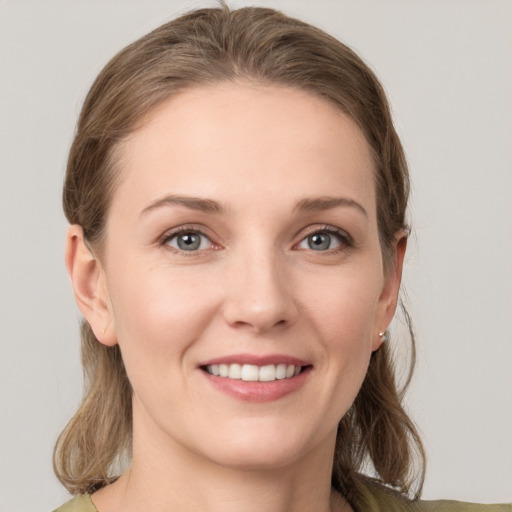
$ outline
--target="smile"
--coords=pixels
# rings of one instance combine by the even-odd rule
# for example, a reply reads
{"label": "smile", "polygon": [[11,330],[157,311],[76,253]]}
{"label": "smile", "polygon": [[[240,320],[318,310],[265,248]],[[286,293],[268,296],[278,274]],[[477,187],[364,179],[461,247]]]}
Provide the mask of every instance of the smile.
{"label": "smile", "polygon": [[268,402],[280,399],[301,389],[310,378],[312,374],[313,366],[310,361],[304,360],[285,354],[269,354],[265,355],[245,354],[232,354],[205,361],[197,366],[211,386],[223,393],[242,401],[255,402]]}
{"label": "smile", "polygon": [[241,364],[235,363],[233,364],[212,364],[204,367],[205,371],[211,375],[217,376],[229,379],[240,380],[247,382],[271,382],[277,380],[281,380],[290,379],[299,375],[304,367],[300,366],[283,364],[271,364],[260,366],[249,364]]}

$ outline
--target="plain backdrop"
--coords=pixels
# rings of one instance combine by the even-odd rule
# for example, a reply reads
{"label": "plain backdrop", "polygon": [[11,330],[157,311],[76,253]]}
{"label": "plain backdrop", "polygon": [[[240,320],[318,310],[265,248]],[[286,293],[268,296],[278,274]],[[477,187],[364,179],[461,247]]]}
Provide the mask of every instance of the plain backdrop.
{"label": "plain backdrop", "polygon": [[[418,368],[406,402],[424,437],[429,462],[424,497],[488,502],[512,501],[512,2],[503,0],[322,0],[257,1],[258,5],[275,7],[318,25],[352,46],[374,68],[387,90],[410,163],[413,187],[411,217],[414,227],[405,272],[405,286],[418,337]],[[193,1],[0,0],[0,512],[50,511],[69,497],[52,474],[51,449],[59,432],[74,411],[81,394],[81,373],[78,350],[78,316],[62,261],[66,223],[59,204],[66,157],[80,105],[94,77],[111,56],[129,42],[177,14],[208,3]],[[233,6],[248,5],[245,1],[232,1]]]}

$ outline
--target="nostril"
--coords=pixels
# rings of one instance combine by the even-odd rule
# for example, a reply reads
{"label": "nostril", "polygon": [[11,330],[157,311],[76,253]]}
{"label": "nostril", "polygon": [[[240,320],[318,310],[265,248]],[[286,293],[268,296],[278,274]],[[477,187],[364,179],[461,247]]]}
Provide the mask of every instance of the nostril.
{"label": "nostril", "polygon": [[264,331],[270,328],[280,327],[284,327],[288,325],[288,322],[285,318],[274,323],[271,322],[265,323],[260,320],[251,322],[241,321],[237,321],[231,324],[234,328],[240,329],[249,327],[257,331]]}

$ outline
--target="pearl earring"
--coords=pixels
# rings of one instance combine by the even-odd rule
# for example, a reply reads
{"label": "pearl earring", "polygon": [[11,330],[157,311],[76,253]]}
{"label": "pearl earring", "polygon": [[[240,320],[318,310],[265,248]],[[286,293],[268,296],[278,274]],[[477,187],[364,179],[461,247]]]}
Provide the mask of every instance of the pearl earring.
{"label": "pearl earring", "polygon": [[378,333],[379,337],[380,337],[382,342],[385,343],[389,340],[389,337],[387,331],[382,331]]}

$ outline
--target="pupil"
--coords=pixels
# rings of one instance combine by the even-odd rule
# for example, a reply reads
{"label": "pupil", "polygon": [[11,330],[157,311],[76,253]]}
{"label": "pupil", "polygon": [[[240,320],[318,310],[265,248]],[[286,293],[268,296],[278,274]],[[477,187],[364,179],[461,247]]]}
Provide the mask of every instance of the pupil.
{"label": "pupil", "polygon": [[178,239],[178,245],[180,249],[187,250],[194,250],[198,248],[200,244],[200,237],[195,234],[190,233],[181,235]]}
{"label": "pupil", "polygon": [[324,250],[329,248],[330,244],[330,236],[325,234],[316,234],[309,237],[309,245],[311,249],[316,250]]}

